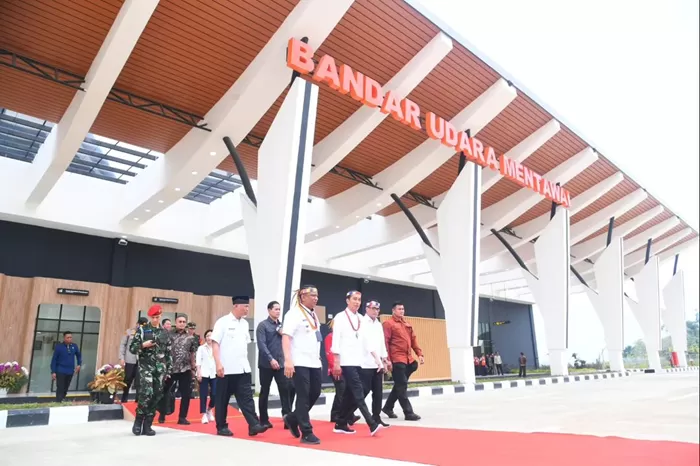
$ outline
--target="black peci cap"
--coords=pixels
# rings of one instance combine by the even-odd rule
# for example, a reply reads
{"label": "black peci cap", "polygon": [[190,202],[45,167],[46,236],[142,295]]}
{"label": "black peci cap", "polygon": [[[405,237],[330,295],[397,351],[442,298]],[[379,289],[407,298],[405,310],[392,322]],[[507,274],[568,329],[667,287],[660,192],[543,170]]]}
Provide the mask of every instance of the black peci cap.
{"label": "black peci cap", "polygon": [[249,304],[250,300],[251,299],[247,296],[235,296],[232,298],[232,302],[234,305],[241,304]]}

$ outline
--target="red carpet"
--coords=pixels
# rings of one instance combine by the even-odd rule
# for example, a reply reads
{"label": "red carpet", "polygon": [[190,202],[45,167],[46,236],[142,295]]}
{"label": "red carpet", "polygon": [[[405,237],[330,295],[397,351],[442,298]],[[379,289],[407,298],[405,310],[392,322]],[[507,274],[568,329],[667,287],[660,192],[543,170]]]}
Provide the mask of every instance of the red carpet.
{"label": "red carpet", "polygon": [[[366,425],[358,424],[355,435],[332,434],[332,423],[314,420],[314,430],[322,442],[320,446],[303,446],[284,429],[280,419],[273,419],[274,428],[253,438],[247,436],[247,425],[239,412],[229,407],[229,425],[236,438],[380,458],[441,466],[463,466],[469,464],[487,464],[495,466],[609,466],[698,466],[700,462],[700,450],[698,445],[678,442],[633,440],[615,437],[600,437],[564,434],[538,433],[529,434],[519,433],[395,426],[380,431],[375,438],[370,437]],[[215,423],[202,425],[197,403],[191,403],[188,419],[193,423],[189,426],[176,425],[176,415],[168,417],[165,427],[215,435]],[[133,403],[128,403],[124,406],[133,412]]]}

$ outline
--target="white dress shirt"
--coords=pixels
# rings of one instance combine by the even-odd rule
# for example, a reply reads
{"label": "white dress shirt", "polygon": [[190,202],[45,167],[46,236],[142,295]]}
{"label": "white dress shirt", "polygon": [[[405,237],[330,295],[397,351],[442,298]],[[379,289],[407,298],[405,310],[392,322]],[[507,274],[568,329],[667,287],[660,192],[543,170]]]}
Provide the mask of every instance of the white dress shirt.
{"label": "white dress shirt", "polygon": [[237,319],[231,312],[216,321],[212,333],[212,340],[216,342],[220,345],[220,359],[223,366],[225,375],[231,375],[247,373],[251,373],[251,368],[248,358],[248,345],[251,341],[249,324],[245,318]]}
{"label": "white dress shirt", "polygon": [[495,355],[494,358],[494,364],[502,364],[502,357],[499,355]]}
{"label": "white dress shirt", "polygon": [[374,352],[381,361],[388,356],[386,348],[384,333],[382,324],[378,318],[374,320],[368,316],[364,315],[362,325],[362,330],[364,333],[365,343],[367,351],[361,367],[364,369],[375,369],[379,368],[374,358],[371,353]]}
{"label": "white dress shirt", "polygon": [[319,321],[315,314],[311,311],[299,304],[284,314],[282,331],[284,335],[291,337],[291,351],[292,361],[295,366],[311,368],[321,368],[322,364],[320,354],[320,328]]}
{"label": "white dress shirt", "polygon": [[196,355],[196,366],[200,368],[199,376],[206,378],[216,378],[216,369],[215,362],[212,349],[210,345],[205,343],[198,348]]}
{"label": "white dress shirt", "polygon": [[364,318],[358,313],[353,313],[347,309],[336,315],[334,319],[331,352],[340,356],[340,363],[341,367],[351,367],[349,366],[361,367],[362,364],[369,352],[366,345],[365,333],[363,328]]}

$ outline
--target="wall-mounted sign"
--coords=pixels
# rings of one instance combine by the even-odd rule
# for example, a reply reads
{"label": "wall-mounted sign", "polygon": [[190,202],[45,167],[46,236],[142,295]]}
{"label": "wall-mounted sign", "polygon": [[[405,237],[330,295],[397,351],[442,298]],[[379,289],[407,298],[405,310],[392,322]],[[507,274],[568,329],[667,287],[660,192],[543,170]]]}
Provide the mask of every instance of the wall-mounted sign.
{"label": "wall-mounted sign", "polygon": [[493,325],[496,326],[500,326],[504,325],[509,324],[512,322],[508,320],[505,321],[501,321],[493,322]]}
{"label": "wall-mounted sign", "polygon": [[[420,106],[407,98],[400,99],[392,89],[385,93],[377,81],[351,69],[348,65],[343,64],[338,67],[334,58],[328,55],[322,56],[317,64],[313,61],[314,51],[309,45],[292,37],[288,42],[287,55],[287,66],[302,75],[307,75],[313,73],[312,80],[318,83],[325,83],[331,88],[343,94],[349,94],[354,99],[369,107],[378,108],[382,113],[390,115],[396,120],[416,130],[423,130],[420,116]],[[475,137],[468,137],[467,133],[457,130],[454,125],[431,112],[425,112],[425,129],[429,137],[463,154],[472,162],[499,172],[505,177],[524,187],[531,189],[565,208],[570,208],[570,192],[524,166],[517,161],[503,155],[498,159],[493,148],[485,145]]]}
{"label": "wall-mounted sign", "polygon": [[177,298],[157,297],[152,297],[152,302],[156,303],[173,304],[177,304],[179,303],[179,299]]}
{"label": "wall-mounted sign", "polygon": [[74,289],[62,288],[58,288],[57,290],[57,294],[62,295],[84,296],[89,296],[89,291],[87,290]]}

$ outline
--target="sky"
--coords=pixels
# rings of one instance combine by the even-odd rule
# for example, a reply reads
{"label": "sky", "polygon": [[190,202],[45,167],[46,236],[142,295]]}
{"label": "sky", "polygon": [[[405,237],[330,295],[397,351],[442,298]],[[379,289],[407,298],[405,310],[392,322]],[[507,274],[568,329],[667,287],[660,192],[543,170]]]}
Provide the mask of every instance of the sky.
{"label": "sky", "polygon": [[[699,157],[700,96],[699,47],[699,2],[695,0],[488,0],[417,0],[509,76],[516,85],[552,110],[599,151],[696,230],[700,224]],[[579,294],[572,297],[570,319],[570,349],[592,360],[605,346],[602,329],[586,295]],[[691,320],[698,305],[698,247],[681,254],[680,265],[686,276],[686,317]],[[643,336],[630,311],[625,309],[625,345]],[[535,322],[540,357],[546,352],[541,318],[536,315]],[[665,285],[672,275],[671,261],[661,267],[661,286]]]}

